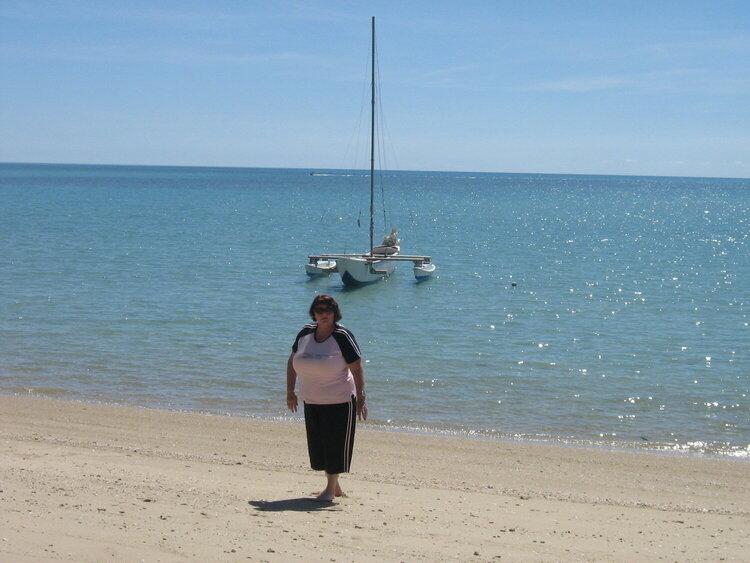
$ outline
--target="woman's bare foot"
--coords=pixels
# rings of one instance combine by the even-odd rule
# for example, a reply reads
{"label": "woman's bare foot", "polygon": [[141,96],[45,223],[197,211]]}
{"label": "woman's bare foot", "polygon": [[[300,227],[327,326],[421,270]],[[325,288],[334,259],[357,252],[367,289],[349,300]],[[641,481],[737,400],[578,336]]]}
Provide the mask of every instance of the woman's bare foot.
{"label": "woman's bare foot", "polygon": [[316,499],[321,500],[325,500],[329,501],[334,499],[336,497],[341,497],[346,498],[347,495],[342,491],[341,487],[337,485],[332,495],[328,488],[325,489],[316,496]]}
{"label": "woman's bare foot", "polygon": [[316,500],[328,502],[333,501],[337,497],[343,497],[347,496],[343,492],[339,484],[338,478],[338,474],[326,474],[327,480],[328,481],[327,486],[321,493],[316,496]]}

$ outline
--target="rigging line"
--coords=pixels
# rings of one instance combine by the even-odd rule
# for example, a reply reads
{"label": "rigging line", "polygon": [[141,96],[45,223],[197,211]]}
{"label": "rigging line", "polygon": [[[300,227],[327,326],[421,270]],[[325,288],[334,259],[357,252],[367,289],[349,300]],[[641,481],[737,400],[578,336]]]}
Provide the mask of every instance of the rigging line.
{"label": "rigging line", "polygon": [[354,128],[349,138],[340,168],[343,170],[347,169],[346,163],[349,159],[349,153],[352,152],[353,158],[353,169],[358,170],[359,154],[359,148],[361,145],[362,126],[366,100],[367,87],[367,83],[366,79],[363,83],[363,87],[360,99],[360,112]]}
{"label": "rigging line", "polygon": [[[369,103],[368,96],[369,82],[366,76],[362,82],[362,89],[360,99],[360,111],[356,131],[357,135],[356,142],[353,152],[354,156],[354,160],[352,164],[352,181],[350,185],[355,187],[355,191],[358,195],[358,199],[359,215],[357,219],[357,226],[361,228],[361,217],[365,199],[365,191],[359,188],[359,180],[362,176],[360,173],[361,167],[364,168],[367,161],[366,150],[367,144],[363,139],[365,112]],[[369,67],[369,52],[368,59],[365,68]]]}
{"label": "rigging line", "polygon": [[[397,153],[393,144],[391,135],[389,132],[382,101],[382,95],[381,91],[382,87],[380,83],[379,72],[379,60],[378,63],[378,111],[379,129],[381,137],[380,141],[380,145],[384,161],[384,165],[390,153],[395,163],[393,170],[400,170],[398,163]],[[386,150],[386,144],[390,144],[390,151]],[[384,170],[389,170],[388,165],[384,166]]]}
{"label": "rigging line", "polygon": [[[383,215],[383,220],[384,222],[383,227],[384,231],[387,231],[389,226],[386,207],[385,196],[385,175],[383,171],[385,168],[385,159],[382,159],[382,163],[380,174],[380,189],[381,203]],[[382,149],[382,140],[381,138],[379,146]]]}
{"label": "rigging line", "polygon": [[[362,209],[365,205],[365,192],[360,185],[360,181],[368,176],[363,171],[369,167],[367,154],[368,148],[368,143],[364,141],[366,128],[364,126],[366,112],[369,108],[370,101],[368,95],[370,87],[370,50],[368,44],[368,48],[363,54],[366,58],[366,62],[363,66],[367,71],[362,80],[359,107],[359,114],[347,148],[345,161],[341,164],[341,169],[350,171],[350,180],[348,184],[356,195],[356,205],[359,209],[356,221],[356,226],[361,228]],[[351,150],[352,160],[347,162]]]}
{"label": "rigging line", "polygon": [[383,146],[387,143],[390,145],[390,151],[386,151],[385,146],[383,148],[384,155],[390,152],[394,161],[394,165],[393,170],[402,170],[398,162],[397,151],[396,151],[392,141],[393,137],[390,133],[388,127],[387,122],[384,114],[381,109],[381,118],[382,122],[381,124],[383,141]]}
{"label": "rigging line", "polygon": [[371,23],[371,97],[370,156],[370,197],[369,216],[370,220],[369,227],[369,251],[371,256],[374,243],[374,203],[375,163],[375,137],[376,83],[375,79],[376,69],[376,45],[375,18],[373,15]]}
{"label": "rigging line", "polygon": [[376,102],[378,110],[376,116],[376,131],[378,167],[378,177],[380,189],[380,196],[383,215],[383,228],[384,232],[388,232],[389,226],[385,198],[385,172],[387,169],[387,157],[384,145],[384,118],[382,98],[382,91],[379,60],[377,47],[376,43],[375,71],[376,77]]}
{"label": "rigging line", "polygon": [[[390,141],[390,152],[395,162],[397,161],[395,147],[391,141],[391,137],[388,131],[387,123],[383,109],[382,98],[382,94],[378,98],[379,102],[378,125],[378,130],[379,134],[378,141],[379,154],[382,164],[381,171],[386,171],[381,174],[381,194],[383,209],[384,222],[386,229],[395,227],[391,223],[390,225],[387,217],[388,213],[385,202],[385,176],[390,169],[388,164],[389,152],[386,146]],[[397,163],[396,171],[399,168]]]}

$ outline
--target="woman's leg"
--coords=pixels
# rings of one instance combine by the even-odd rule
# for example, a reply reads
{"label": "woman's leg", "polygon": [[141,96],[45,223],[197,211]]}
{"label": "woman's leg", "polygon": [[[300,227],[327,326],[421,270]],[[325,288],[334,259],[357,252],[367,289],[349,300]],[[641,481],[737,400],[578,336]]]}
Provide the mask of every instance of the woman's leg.
{"label": "woman's leg", "polygon": [[316,498],[322,501],[332,501],[336,497],[343,496],[343,492],[340,487],[339,480],[339,474],[332,474],[326,473],[327,483],[326,487]]}
{"label": "woman's leg", "polygon": [[[325,501],[330,501],[337,497],[345,496],[339,484],[339,473],[349,472],[349,467],[351,462],[356,424],[356,400],[353,396],[351,402],[329,405],[305,405],[306,421],[315,419],[315,423],[308,425],[308,442],[312,469],[325,469],[327,482],[326,487],[316,498]],[[318,416],[308,417],[313,412]]]}

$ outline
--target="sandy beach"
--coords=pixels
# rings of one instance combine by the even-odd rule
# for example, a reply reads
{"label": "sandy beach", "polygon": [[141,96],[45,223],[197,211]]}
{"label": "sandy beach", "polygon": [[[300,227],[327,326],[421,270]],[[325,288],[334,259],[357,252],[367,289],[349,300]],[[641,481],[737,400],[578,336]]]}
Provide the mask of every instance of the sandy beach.
{"label": "sandy beach", "polygon": [[3,508],[0,518],[0,560],[18,562],[60,561],[457,561],[747,561],[750,543],[750,466],[747,461],[662,455],[383,432],[359,426],[352,473],[341,478],[346,497],[331,504],[318,504],[309,498],[323,487],[323,476],[308,469],[303,425],[147,409],[110,406],[6,395],[0,397],[0,496]]}

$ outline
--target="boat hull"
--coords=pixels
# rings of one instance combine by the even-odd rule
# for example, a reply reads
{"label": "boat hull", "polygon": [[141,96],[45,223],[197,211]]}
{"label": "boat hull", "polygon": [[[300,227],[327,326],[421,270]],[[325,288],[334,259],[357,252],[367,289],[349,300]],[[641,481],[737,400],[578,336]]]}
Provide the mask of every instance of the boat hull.
{"label": "boat hull", "polygon": [[362,285],[372,283],[380,280],[390,275],[396,269],[396,261],[380,260],[372,261],[365,258],[357,257],[348,257],[337,259],[337,269],[345,285],[350,286]]}
{"label": "boat hull", "polygon": [[335,260],[317,260],[317,262],[305,264],[306,274],[311,277],[326,275],[337,271],[337,264]]}
{"label": "boat hull", "polygon": [[431,277],[437,267],[431,263],[424,263],[420,265],[415,265],[413,268],[413,272],[417,281],[425,280]]}

